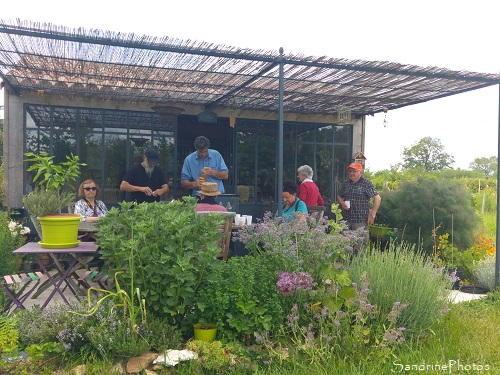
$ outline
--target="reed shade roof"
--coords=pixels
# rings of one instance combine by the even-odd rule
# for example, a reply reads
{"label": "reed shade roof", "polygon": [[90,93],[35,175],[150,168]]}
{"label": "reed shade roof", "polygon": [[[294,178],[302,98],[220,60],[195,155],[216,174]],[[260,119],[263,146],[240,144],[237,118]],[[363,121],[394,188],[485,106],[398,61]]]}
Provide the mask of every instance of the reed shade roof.
{"label": "reed shade roof", "polygon": [[333,114],[341,107],[348,107],[354,115],[372,114],[452,95],[500,83],[500,75],[455,71],[434,67],[423,67],[380,61],[369,61],[287,54],[280,55],[279,51],[253,50],[190,40],[182,40],[166,37],[156,37],[98,30],[77,29],[25,21],[0,21],[0,77],[18,96],[25,90],[68,98],[76,97],[129,102],[145,102],[153,105],[173,105],[181,107],[185,103],[204,105],[216,111],[220,107],[277,112],[279,108],[278,79],[280,61],[284,62],[284,111],[302,114]]}

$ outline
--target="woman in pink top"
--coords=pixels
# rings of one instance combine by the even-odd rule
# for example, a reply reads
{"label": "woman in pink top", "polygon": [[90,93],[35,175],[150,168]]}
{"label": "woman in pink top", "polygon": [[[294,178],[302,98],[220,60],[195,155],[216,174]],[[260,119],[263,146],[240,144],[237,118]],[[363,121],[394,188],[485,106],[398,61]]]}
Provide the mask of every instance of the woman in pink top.
{"label": "woman in pink top", "polygon": [[218,211],[227,212],[227,210],[224,206],[220,205],[216,201],[216,197],[222,193],[218,191],[218,187],[217,183],[211,182],[203,182],[199,191],[200,195],[200,199],[196,207],[195,206],[195,211],[199,212],[202,211]]}
{"label": "woman in pink top", "polygon": [[311,167],[307,165],[302,165],[304,166],[299,167],[297,171],[298,172],[297,177],[300,182],[299,189],[299,198],[306,203],[306,206],[324,206],[324,201],[321,195],[317,186],[312,179],[313,175],[313,171]]}

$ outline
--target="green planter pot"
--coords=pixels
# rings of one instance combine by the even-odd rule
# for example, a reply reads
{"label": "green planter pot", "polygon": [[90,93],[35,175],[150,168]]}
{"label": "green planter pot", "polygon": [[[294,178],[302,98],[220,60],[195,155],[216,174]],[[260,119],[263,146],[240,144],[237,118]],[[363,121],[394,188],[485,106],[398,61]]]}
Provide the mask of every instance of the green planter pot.
{"label": "green planter pot", "polygon": [[369,227],[369,231],[371,235],[375,236],[382,237],[389,233],[392,229],[393,228],[376,225],[370,225]]}
{"label": "green planter pot", "polygon": [[197,323],[195,324],[194,325],[194,338],[197,340],[202,340],[208,342],[210,342],[214,340],[216,336],[217,332],[217,327],[215,324],[203,323]]}
{"label": "green planter pot", "polygon": [[78,228],[81,217],[80,215],[72,214],[60,214],[56,215],[37,217],[41,225],[42,233],[42,240],[38,243],[44,248],[67,248],[76,247],[80,241],[77,239],[78,233]]}

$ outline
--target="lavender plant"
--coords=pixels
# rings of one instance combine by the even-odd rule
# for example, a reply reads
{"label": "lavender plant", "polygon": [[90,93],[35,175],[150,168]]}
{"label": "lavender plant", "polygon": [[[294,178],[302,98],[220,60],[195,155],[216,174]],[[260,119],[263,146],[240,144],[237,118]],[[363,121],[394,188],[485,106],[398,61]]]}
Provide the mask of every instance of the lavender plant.
{"label": "lavender plant", "polygon": [[[297,351],[295,354],[302,357],[306,355],[306,360],[311,363],[323,363],[332,359],[336,356],[341,358],[354,357],[366,361],[372,356],[389,355],[397,347],[404,342],[405,327],[400,326],[398,322],[402,312],[407,306],[398,302],[393,303],[392,309],[386,314],[381,314],[376,305],[370,303],[370,291],[368,281],[364,275],[361,283],[352,285],[353,294],[339,310],[331,309],[320,302],[312,303],[318,296],[317,291],[309,291],[310,301],[300,304],[294,303],[281,330],[281,335],[290,339]],[[282,350],[278,341],[273,342],[268,333],[255,334],[257,342],[266,347],[272,358],[281,361]],[[303,294],[305,290],[298,288],[290,293],[286,289],[286,298],[293,297],[296,293]],[[332,283],[328,293],[335,293],[335,287]]]}
{"label": "lavender plant", "polygon": [[430,258],[421,252],[415,250],[415,246],[405,243],[397,243],[392,242],[387,250],[383,252],[373,249],[363,257],[354,257],[350,267],[351,276],[354,281],[360,282],[362,275],[366,274],[369,280],[376,283],[371,294],[371,299],[379,308],[382,316],[387,315],[393,307],[394,301],[398,301],[409,306],[401,314],[399,322],[410,332],[417,335],[430,329],[432,325],[442,317],[441,311],[445,310],[448,306],[448,295],[451,284],[443,269],[435,267]]}

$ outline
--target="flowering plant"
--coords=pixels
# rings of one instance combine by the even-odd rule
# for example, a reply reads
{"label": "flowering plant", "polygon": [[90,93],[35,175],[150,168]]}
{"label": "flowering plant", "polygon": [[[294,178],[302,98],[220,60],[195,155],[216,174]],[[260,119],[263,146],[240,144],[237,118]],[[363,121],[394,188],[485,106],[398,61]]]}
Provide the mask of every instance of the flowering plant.
{"label": "flowering plant", "polygon": [[235,236],[239,241],[243,242],[250,254],[258,254],[265,253],[268,261],[274,262],[276,269],[288,272],[297,272],[301,271],[308,272],[314,280],[319,280],[325,264],[332,264],[347,257],[353,250],[352,245],[357,240],[353,237],[353,232],[347,231],[342,233],[328,223],[315,225],[311,227],[307,221],[297,220],[286,222],[279,218],[273,218],[271,214],[266,214],[263,220],[254,225],[243,227]]}
{"label": "flowering plant", "polygon": [[21,256],[12,254],[12,252],[23,245],[26,240],[22,234],[29,233],[29,228],[26,228],[12,220],[11,219],[8,212],[0,211],[0,256],[2,260],[0,263],[0,275],[6,275],[17,272],[21,263]]}
{"label": "flowering plant", "polygon": [[30,228],[11,220],[8,225],[8,229],[10,230],[11,235],[15,237],[21,235],[27,235],[31,233]]}

